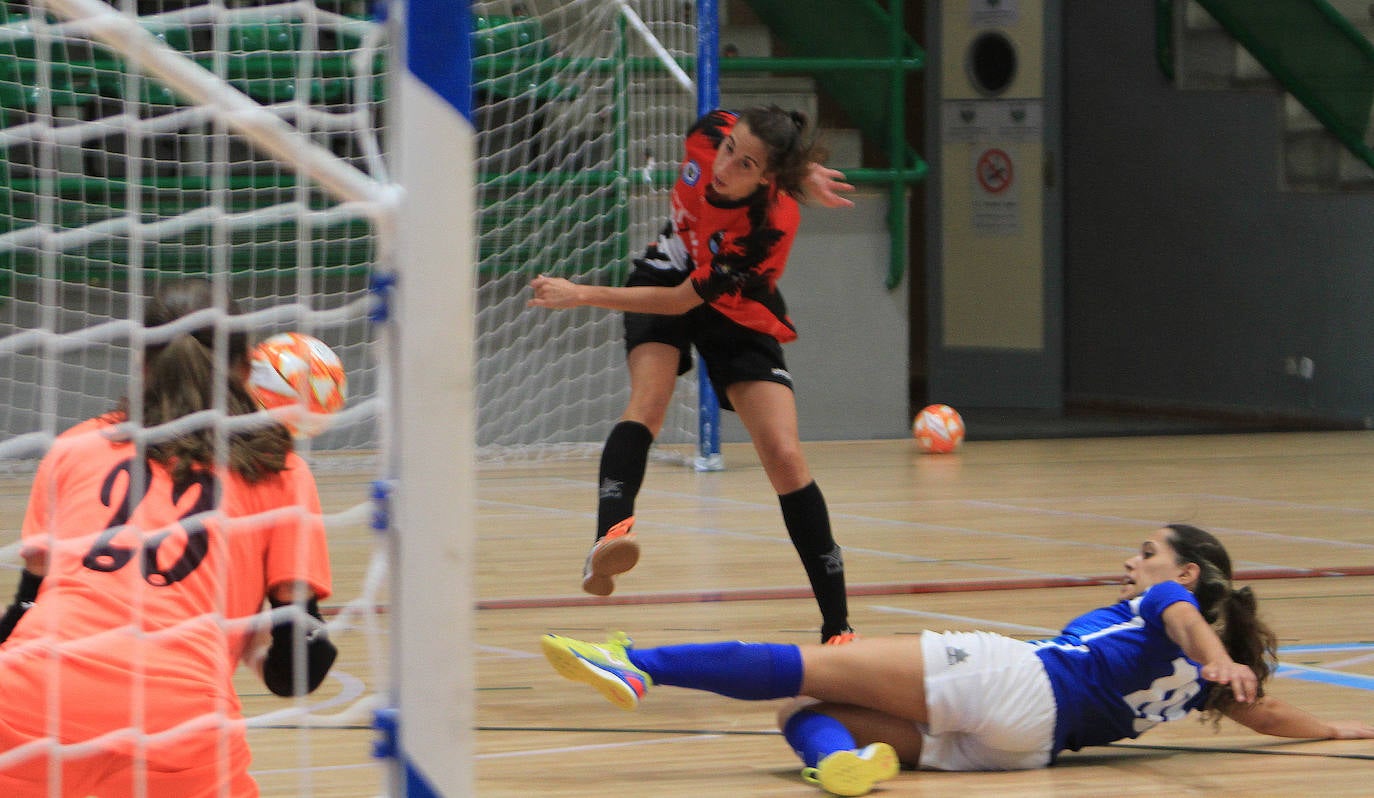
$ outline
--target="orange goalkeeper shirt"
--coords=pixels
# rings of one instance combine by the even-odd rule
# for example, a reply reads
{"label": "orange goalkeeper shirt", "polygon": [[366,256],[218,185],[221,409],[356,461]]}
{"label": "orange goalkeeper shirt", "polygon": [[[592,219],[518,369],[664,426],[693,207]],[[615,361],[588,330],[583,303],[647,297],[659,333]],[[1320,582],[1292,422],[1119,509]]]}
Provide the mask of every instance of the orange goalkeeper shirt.
{"label": "orange goalkeeper shirt", "polygon": [[251,485],[226,469],[201,470],[187,489],[175,490],[168,470],[158,463],[137,460],[133,443],[116,439],[111,418],[103,417],[80,424],[60,436],[37,470],[22,531],[25,550],[47,552],[48,570],[36,602],[0,649],[0,713],[12,729],[73,742],[131,726],[152,734],[184,724],[183,729],[215,727],[211,714],[231,719],[242,716],[231,678],[248,636],[243,619],[260,611],[269,587],[303,580],[321,600],[332,592],[324,528],[315,481],[305,461],[292,452],[283,472]]}

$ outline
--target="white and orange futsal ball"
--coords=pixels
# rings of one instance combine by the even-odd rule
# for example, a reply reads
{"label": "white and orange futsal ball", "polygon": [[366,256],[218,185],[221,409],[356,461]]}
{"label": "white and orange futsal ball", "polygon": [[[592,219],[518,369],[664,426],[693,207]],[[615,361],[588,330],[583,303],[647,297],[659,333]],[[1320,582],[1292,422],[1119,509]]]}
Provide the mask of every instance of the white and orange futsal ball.
{"label": "white and orange futsal ball", "polygon": [[347,379],[341,360],[331,348],[318,339],[301,333],[290,332],[274,335],[258,344],[252,352],[249,392],[262,407],[271,410],[281,409],[280,420],[299,438],[311,437],[324,431],[330,424],[329,415],[338,411],[345,405],[347,393]]}
{"label": "white and orange futsal ball", "polygon": [[941,404],[933,404],[924,408],[917,414],[913,423],[913,434],[921,450],[926,453],[940,454],[953,452],[960,446],[964,438],[965,426],[959,413],[947,405]]}

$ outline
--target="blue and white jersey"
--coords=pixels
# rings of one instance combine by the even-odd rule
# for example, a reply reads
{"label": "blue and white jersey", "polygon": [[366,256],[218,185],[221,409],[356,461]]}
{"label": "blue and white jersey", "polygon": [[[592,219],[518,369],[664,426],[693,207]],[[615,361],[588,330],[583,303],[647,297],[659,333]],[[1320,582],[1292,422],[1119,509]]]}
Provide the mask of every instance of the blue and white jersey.
{"label": "blue and white jersey", "polygon": [[1180,600],[1197,606],[1195,597],[1181,584],[1171,581],[1154,585],[1139,597],[1089,612],[1071,621],[1057,638],[1033,642],[1051,683],[1056,703],[1055,753],[1136,737],[1161,722],[1178,719],[1204,704],[1209,684],[1200,677],[1200,665],[1189,659],[1167,635],[1161,613]]}

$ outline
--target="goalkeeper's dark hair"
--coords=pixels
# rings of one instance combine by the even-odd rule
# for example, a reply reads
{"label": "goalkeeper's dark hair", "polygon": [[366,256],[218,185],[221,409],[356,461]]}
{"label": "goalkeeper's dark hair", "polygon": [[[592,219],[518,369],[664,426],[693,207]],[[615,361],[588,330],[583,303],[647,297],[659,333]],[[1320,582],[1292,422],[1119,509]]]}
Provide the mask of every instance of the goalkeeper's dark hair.
{"label": "goalkeeper's dark hair", "polygon": [[[1221,542],[1209,532],[1188,524],[1169,524],[1170,540],[1179,564],[1192,563],[1199,565],[1199,577],[1193,592],[1203,616],[1214,628],[1231,658],[1236,662],[1249,666],[1254,671],[1259,683],[1255,699],[1264,696],[1263,684],[1272,673],[1276,660],[1277,635],[1258,617],[1256,596],[1248,586],[1235,589],[1232,584],[1232,566],[1229,556]],[[1211,691],[1204,709],[1204,718],[1215,723],[1236,701],[1231,690],[1218,687]]]}
{"label": "goalkeeper's dark hair", "polygon": [[[144,348],[144,387],[141,405],[143,427],[158,425],[214,407],[218,331],[213,323],[178,334],[169,340],[149,342]],[[227,461],[230,468],[252,484],[282,471],[293,445],[290,433],[282,424],[267,424],[227,434]],[[188,486],[195,469],[213,466],[217,459],[214,428],[205,426],[147,445],[148,457],[170,467],[175,485]],[[163,285],[146,304],[143,323],[146,329],[168,324],[197,311],[215,307],[212,283],[202,278],[187,278]],[[225,413],[232,416],[252,413],[259,410],[240,376],[249,364],[249,335],[244,330],[231,330],[222,335],[230,373],[219,375],[225,383]],[[240,312],[237,304],[230,298],[224,310],[232,316]]]}
{"label": "goalkeeper's dark hair", "polygon": [[810,170],[810,163],[823,160],[825,154],[816,144],[808,129],[808,119],[804,113],[796,110],[788,111],[776,105],[749,107],[740,113],[739,121],[747,125],[751,133],[765,144],[769,151],[765,172],[771,174],[778,189],[799,200],[804,198],[803,182]]}

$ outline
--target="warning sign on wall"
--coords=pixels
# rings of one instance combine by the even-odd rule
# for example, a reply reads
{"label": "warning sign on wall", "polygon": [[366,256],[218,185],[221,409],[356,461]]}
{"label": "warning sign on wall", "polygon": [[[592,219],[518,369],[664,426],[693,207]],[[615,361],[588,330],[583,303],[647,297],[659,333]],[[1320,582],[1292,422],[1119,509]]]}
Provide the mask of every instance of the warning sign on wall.
{"label": "warning sign on wall", "polygon": [[1011,155],[1001,148],[989,147],[976,151],[975,163],[973,168],[972,221],[974,229],[984,233],[1001,234],[1010,234],[1018,232],[1020,227],[1016,166]]}
{"label": "warning sign on wall", "polygon": [[1003,27],[1015,25],[1019,21],[1020,13],[1018,0],[970,0],[969,5],[970,23],[976,27]]}
{"label": "warning sign on wall", "polygon": [[1040,142],[1044,134],[1043,103],[1038,100],[964,100],[944,101],[942,108],[942,137],[946,143],[957,142]]}

